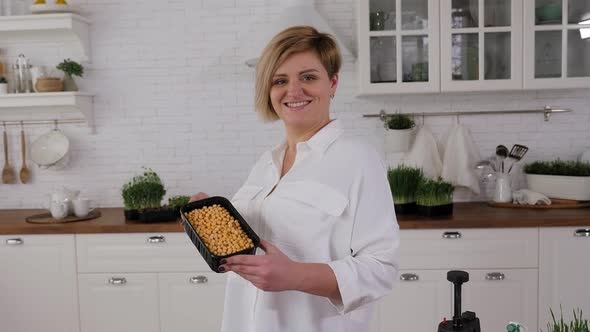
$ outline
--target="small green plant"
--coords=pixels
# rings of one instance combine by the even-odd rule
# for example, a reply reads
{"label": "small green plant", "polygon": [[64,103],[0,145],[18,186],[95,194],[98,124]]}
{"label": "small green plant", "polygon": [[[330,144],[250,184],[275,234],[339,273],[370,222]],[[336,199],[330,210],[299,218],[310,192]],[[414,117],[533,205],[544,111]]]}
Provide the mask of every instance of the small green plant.
{"label": "small green plant", "polygon": [[170,208],[177,209],[189,203],[190,197],[191,196],[182,195],[179,195],[171,197],[168,200],[168,205]]}
{"label": "small green plant", "polygon": [[575,308],[573,311],[574,320],[568,323],[565,322],[563,316],[563,310],[560,304],[560,316],[559,320],[557,320],[551,308],[550,309],[551,316],[553,321],[547,324],[547,332],[590,332],[588,320],[582,318],[582,310],[580,309],[576,312]]}
{"label": "small green plant", "polygon": [[452,203],[453,195],[454,188],[452,184],[443,180],[439,177],[437,180],[427,178],[423,178],[420,182],[417,189],[416,194],[416,201],[417,205],[426,206],[434,206],[450,204]]}
{"label": "small green plant", "polygon": [[161,207],[161,202],[166,192],[163,184],[156,172],[149,168],[144,168],[144,173],[133,177],[130,181],[123,186],[122,191],[123,202],[126,210],[129,210],[151,208],[157,208]]}
{"label": "small green plant", "polygon": [[7,81],[5,77],[1,76],[0,77],[0,84],[7,84]]}
{"label": "small green plant", "polygon": [[563,161],[559,159],[552,161],[536,161],[532,163],[524,165],[524,172],[527,174],[560,175],[565,176],[590,176],[590,162],[572,161]]}
{"label": "small green plant", "polygon": [[416,192],[418,185],[423,178],[423,173],[422,169],[410,167],[403,165],[397,167],[388,169],[388,179],[395,204],[403,204],[416,202]]}
{"label": "small green plant", "polygon": [[56,66],[56,68],[62,71],[66,74],[70,76],[76,76],[81,77],[83,76],[84,70],[83,66],[76,62],[69,59],[69,58],[64,60]]}
{"label": "small green plant", "polygon": [[386,128],[389,129],[398,130],[409,129],[413,127],[415,123],[414,122],[409,116],[404,114],[398,113],[395,114],[391,116],[389,116],[386,122]]}

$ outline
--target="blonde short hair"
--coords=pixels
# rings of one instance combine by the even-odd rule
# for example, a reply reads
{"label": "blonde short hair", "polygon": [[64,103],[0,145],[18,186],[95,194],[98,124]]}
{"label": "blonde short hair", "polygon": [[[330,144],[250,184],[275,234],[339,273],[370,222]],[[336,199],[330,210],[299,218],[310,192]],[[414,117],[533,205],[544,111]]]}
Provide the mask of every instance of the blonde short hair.
{"label": "blonde short hair", "polygon": [[314,28],[310,26],[295,26],[286,29],[274,36],[263,51],[256,67],[255,98],[255,109],[259,113],[263,120],[268,122],[278,120],[279,118],[272,105],[270,97],[270,91],[272,87],[272,79],[279,66],[290,56],[295,53],[309,51],[313,51],[317,54],[329,77],[331,78],[339,72],[342,60],[340,52],[334,39],[331,35],[319,32]]}

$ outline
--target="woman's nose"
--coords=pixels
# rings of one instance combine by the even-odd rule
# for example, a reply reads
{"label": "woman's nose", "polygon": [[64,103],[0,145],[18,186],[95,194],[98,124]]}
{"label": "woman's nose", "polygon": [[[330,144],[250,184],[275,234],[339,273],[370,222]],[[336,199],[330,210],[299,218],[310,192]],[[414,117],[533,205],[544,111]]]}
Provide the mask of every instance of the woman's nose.
{"label": "woman's nose", "polygon": [[291,80],[288,85],[287,88],[287,90],[288,94],[293,95],[297,95],[301,93],[302,89],[300,82],[299,82],[296,80]]}

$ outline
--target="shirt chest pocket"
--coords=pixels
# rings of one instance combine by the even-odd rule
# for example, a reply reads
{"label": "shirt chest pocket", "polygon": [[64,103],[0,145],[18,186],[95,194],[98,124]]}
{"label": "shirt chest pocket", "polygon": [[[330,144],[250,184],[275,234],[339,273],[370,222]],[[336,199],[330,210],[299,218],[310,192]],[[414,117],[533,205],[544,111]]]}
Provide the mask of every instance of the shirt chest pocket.
{"label": "shirt chest pocket", "polygon": [[249,213],[251,204],[253,204],[254,200],[263,188],[262,186],[248,185],[244,185],[238,190],[231,200],[231,201],[234,206],[243,217],[247,220],[249,219]]}
{"label": "shirt chest pocket", "polygon": [[349,203],[348,198],[343,194],[337,190],[327,185],[318,182],[306,181],[293,182],[283,183],[276,193],[281,198],[294,201],[295,207],[307,207],[318,212],[326,217],[338,217],[342,215]]}

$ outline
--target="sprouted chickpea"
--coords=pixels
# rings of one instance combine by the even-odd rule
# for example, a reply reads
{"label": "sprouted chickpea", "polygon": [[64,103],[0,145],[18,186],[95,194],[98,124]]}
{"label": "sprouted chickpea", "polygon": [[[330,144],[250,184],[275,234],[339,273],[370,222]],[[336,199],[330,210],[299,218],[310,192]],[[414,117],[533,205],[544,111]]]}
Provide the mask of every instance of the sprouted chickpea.
{"label": "sprouted chickpea", "polygon": [[233,218],[227,210],[218,204],[193,210],[186,214],[188,219],[207,247],[214,255],[223,256],[244,250],[253,247],[253,243],[240,226],[238,221]]}

